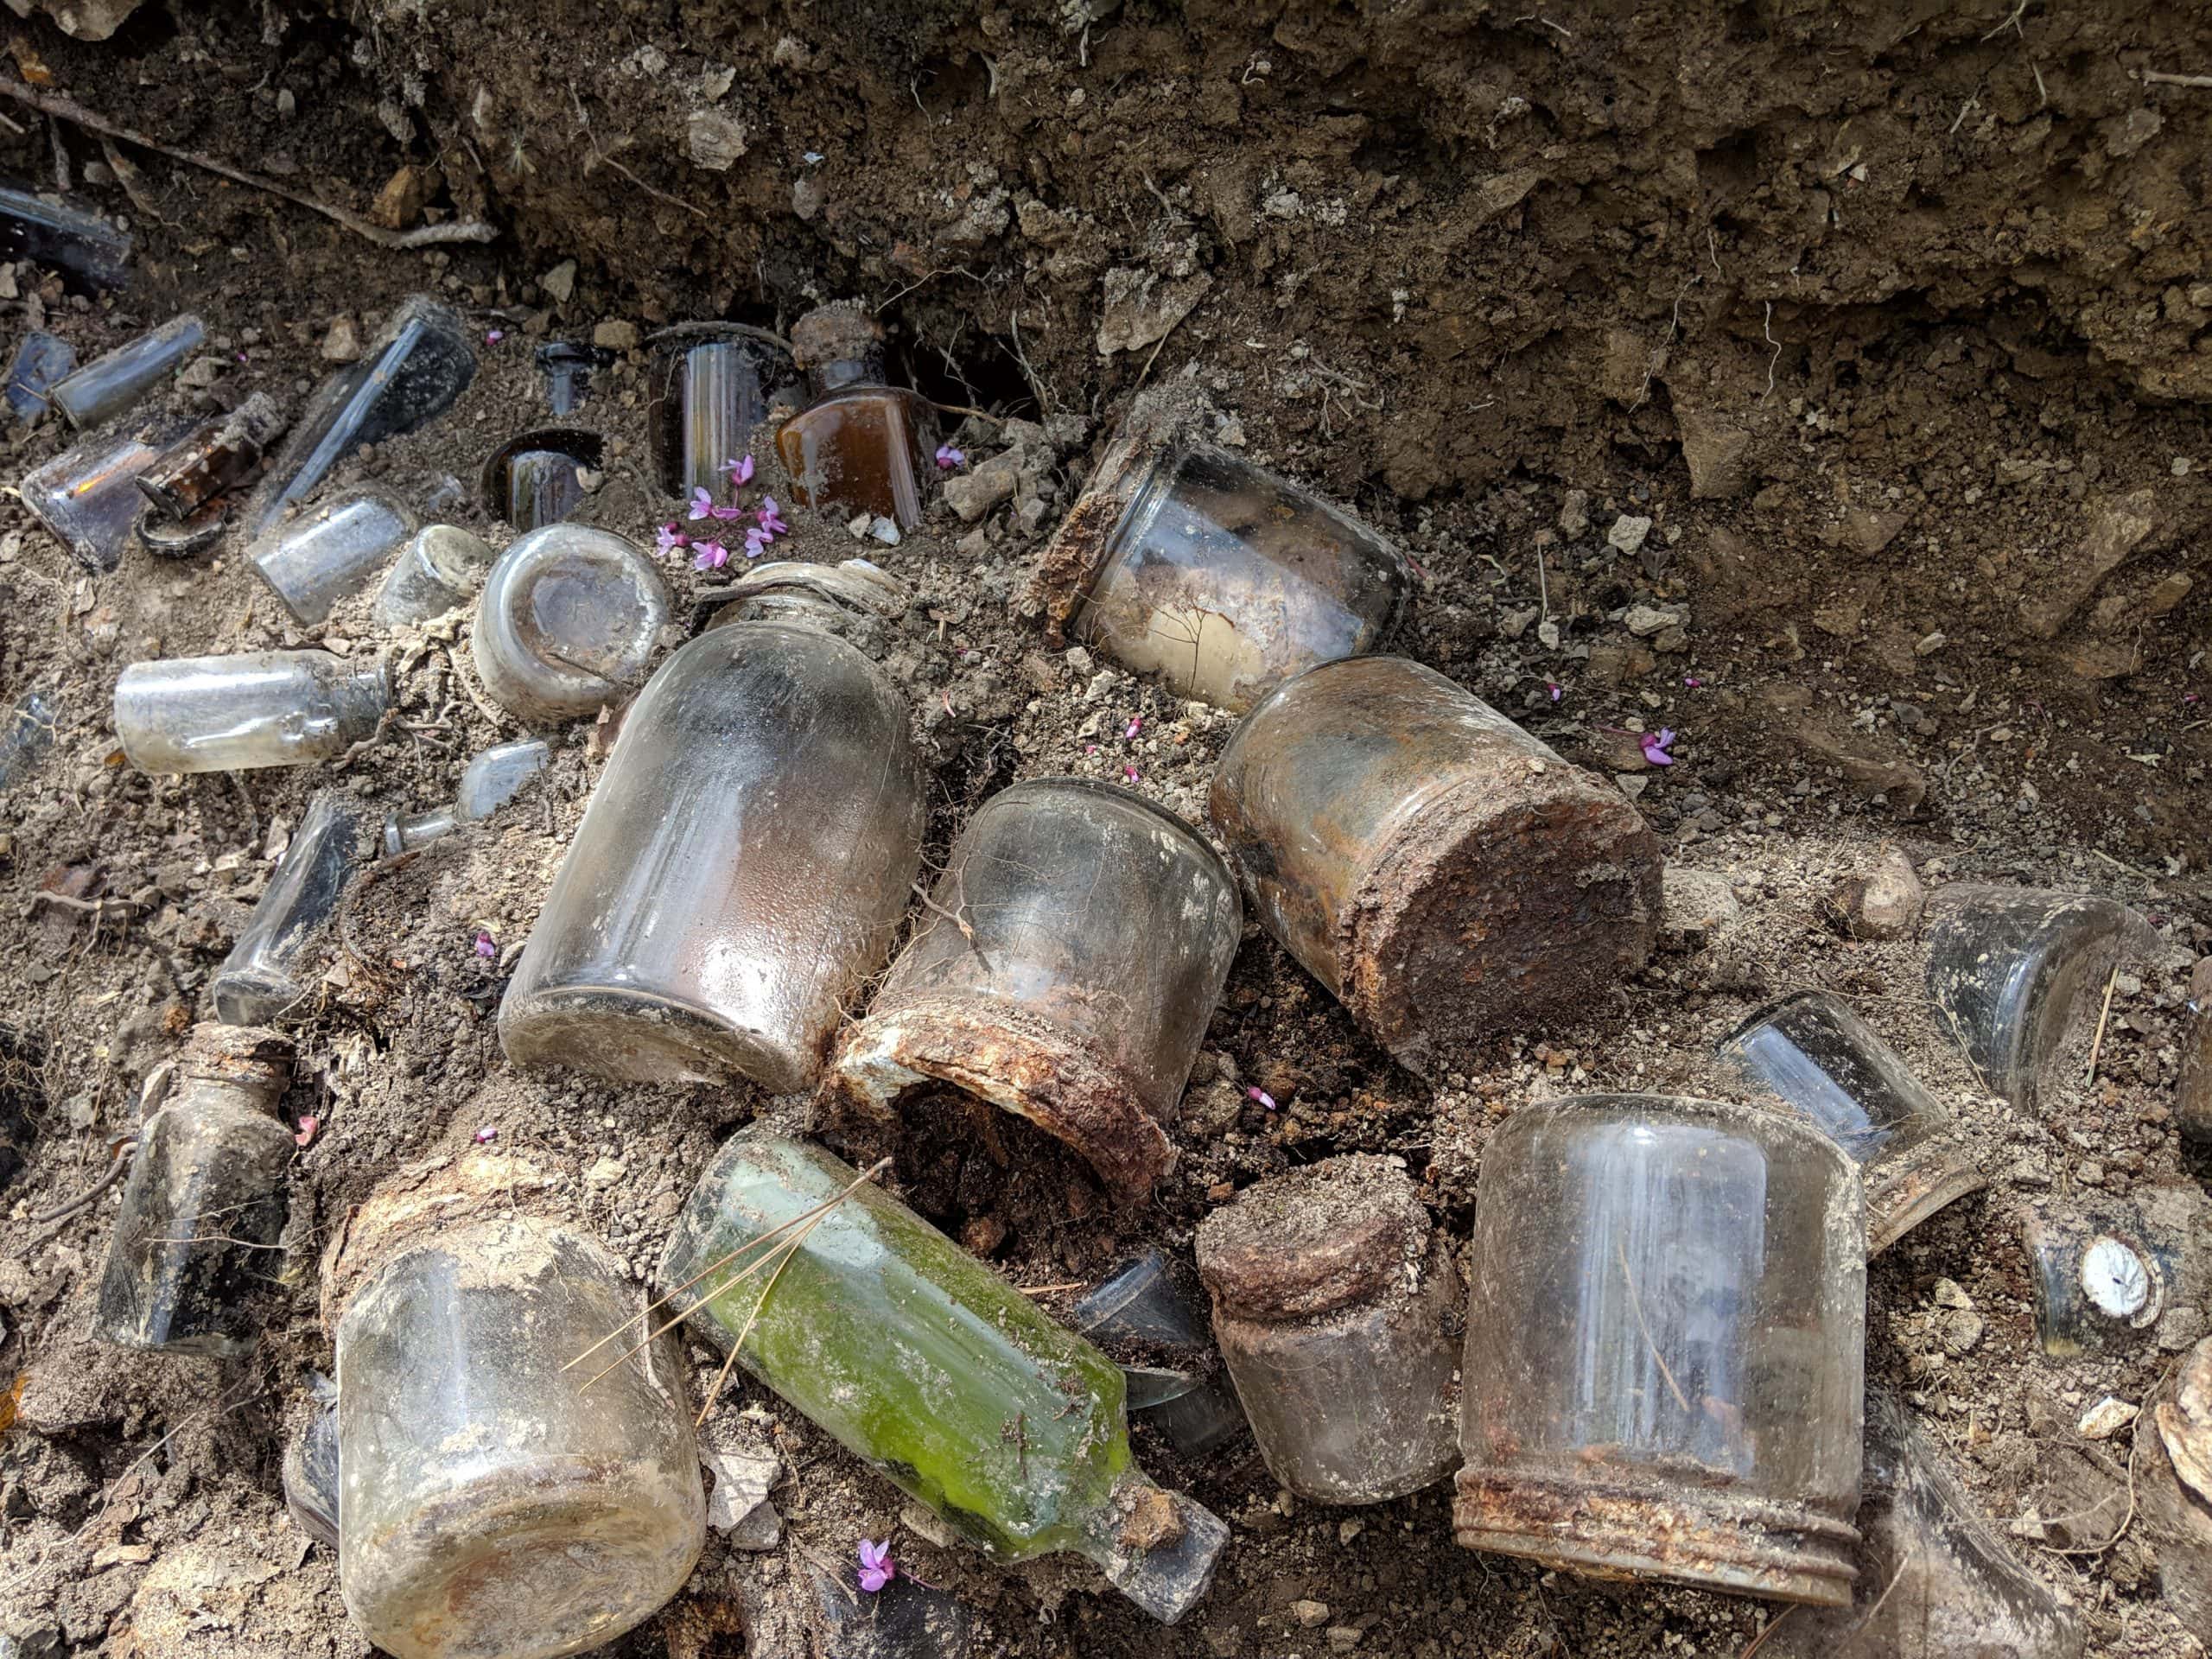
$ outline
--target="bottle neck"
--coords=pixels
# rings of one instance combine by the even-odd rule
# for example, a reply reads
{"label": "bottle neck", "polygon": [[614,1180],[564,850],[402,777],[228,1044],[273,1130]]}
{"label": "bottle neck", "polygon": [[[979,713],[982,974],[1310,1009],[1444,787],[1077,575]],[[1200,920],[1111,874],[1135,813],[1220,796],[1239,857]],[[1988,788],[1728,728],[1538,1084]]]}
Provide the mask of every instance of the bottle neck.
{"label": "bottle neck", "polygon": [[1224,1523],[1186,1495],[1165,1491],[1132,1466],[1117,1479],[1106,1503],[1085,1518],[1077,1548],[1140,1608],[1165,1623],[1174,1622],[1205,1596],[1228,1535]]}
{"label": "bottle neck", "polygon": [[881,385],[885,384],[885,361],[880,351],[871,351],[862,354],[832,359],[810,365],[808,371],[809,381],[817,397],[855,385]]}

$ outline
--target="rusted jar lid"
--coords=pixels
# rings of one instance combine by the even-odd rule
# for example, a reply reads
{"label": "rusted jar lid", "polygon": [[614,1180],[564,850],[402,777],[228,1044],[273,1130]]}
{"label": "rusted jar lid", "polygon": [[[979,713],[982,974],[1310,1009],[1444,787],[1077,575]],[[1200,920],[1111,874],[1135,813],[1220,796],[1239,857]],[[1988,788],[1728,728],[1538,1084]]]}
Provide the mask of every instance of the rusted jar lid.
{"label": "rusted jar lid", "polygon": [[791,337],[793,361],[802,369],[826,363],[864,358],[882,347],[884,331],[858,302],[841,302],[822,306],[802,315],[791,327]]}
{"label": "rusted jar lid", "polygon": [[1257,1184],[1201,1224],[1195,1241],[1198,1272],[1222,1313],[1265,1320],[1298,1319],[1324,1313],[1353,1302],[1379,1300],[1395,1286],[1408,1284],[1426,1255],[1431,1223],[1399,1160],[1366,1154],[1330,1159]]}

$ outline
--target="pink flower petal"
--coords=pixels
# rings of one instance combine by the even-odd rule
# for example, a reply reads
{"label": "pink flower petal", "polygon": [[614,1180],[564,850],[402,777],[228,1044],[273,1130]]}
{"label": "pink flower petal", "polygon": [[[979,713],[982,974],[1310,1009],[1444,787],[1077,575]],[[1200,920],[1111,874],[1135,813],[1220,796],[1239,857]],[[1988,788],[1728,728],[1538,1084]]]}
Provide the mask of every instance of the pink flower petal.
{"label": "pink flower petal", "polygon": [[1269,1093],[1255,1086],[1249,1086],[1247,1091],[1248,1098],[1271,1111],[1278,1109],[1277,1103]]}
{"label": "pink flower petal", "polygon": [[494,1126],[485,1126],[476,1130],[473,1137],[474,1142],[480,1145],[487,1144],[495,1140],[499,1133],[498,1128]]}
{"label": "pink flower petal", "polygon": [[703,486],[695,486],[687,514],[687,518],[696,521],[707,518],[715,511],[710,493]]}
{"label": "pink flower petal", "polygon": [[309,1115],[299,1117],[297,1121],[297,1132],[295,1137],[297,1147],[305,1147],[313,1141],[320,1127],[321,1120],[318,1116]]}

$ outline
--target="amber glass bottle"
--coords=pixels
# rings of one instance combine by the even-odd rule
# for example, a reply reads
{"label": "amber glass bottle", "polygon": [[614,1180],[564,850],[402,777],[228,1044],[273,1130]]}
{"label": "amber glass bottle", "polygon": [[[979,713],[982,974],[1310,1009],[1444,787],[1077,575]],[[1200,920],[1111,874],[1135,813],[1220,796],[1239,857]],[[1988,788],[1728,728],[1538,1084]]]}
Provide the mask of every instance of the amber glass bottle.
{"label": "amber glass bottle", "polygon": [[934,406],[915,391],[885,385],[883,331],[864,310],[849,304],[821,307],[798,320],[791,336],[795,360],[806,373],[812,401],[778,432],[779,452],[800,505],[868,512],[892,519],[903,531],[918,526],[922,514],[922,491],[938,435]]}

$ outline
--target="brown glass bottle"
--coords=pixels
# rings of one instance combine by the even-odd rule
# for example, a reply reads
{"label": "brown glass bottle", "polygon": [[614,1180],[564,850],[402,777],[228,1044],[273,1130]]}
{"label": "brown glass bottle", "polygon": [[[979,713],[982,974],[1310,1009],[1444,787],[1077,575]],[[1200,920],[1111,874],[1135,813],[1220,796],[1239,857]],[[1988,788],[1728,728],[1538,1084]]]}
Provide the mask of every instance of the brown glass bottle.
{"label": "brown glass bottle", "polygon": [[935,408],[917,392],[885,385],[883,331],[865,311],[848,304],[820,308],[798,320],[791,333],[794,359],[806,373],[813,401],[783,426],[777,436],[779,457],[794,482],[794,498],[803,505],[863,512],[892,519],[902,531],[914,529],[922,518],[922,492],[938,437]]}

